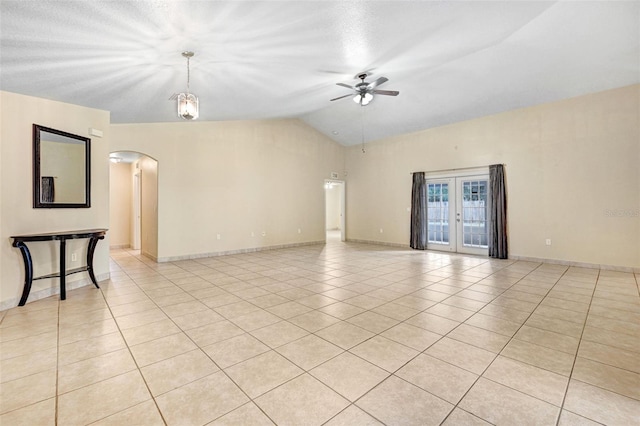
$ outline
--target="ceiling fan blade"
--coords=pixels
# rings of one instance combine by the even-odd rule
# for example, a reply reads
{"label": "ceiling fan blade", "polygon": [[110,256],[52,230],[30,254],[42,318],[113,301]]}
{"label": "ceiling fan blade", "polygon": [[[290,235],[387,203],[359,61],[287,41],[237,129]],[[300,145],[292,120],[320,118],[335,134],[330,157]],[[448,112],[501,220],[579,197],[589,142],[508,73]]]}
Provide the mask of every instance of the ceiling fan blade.
{"label": "ceiling fan blade", "polygon": [[355,95],[353,94],[349,94],[335,98],[329,100],[332,101],[333,101],[341,99],[348,97],[352,97]]}
{"label": "ceiling fan blade", "polygon": [[375,94],[393,96],[397,96],[399,93],[399,91],[380,90],[373,90],[374,95]]}
{"label": "ceiling fan blade", "polygon": [[375,89],[378,86],[388,81],[388,78],[384,77],[379,77],[378,79],[368,84],[368,89],[371,90]]}
{"label": "ceiling fan blade", "polygon": [[354,87],[343,83],[336,83],[337,85],[351,89],[354,89]]}

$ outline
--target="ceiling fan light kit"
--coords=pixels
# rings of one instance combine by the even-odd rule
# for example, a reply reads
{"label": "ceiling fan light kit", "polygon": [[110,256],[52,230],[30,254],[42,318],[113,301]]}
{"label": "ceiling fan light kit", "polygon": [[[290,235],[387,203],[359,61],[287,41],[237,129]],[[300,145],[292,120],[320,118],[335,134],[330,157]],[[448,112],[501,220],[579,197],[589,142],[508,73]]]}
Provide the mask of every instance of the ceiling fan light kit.
{"label": "ceiling fan light kit", "polygon": [[190,58],[194,56],[194,52],[186,51],[181,53],[187,60],[187,92],[178,94],[177,99],[177,111],[179,117],[185,120],[196,120],[199,116],[199,102],[198,97],[190,92]]}
{"label": "ceiling fan light kit", "polygon": [[330,100],[333,101],[353,96],[353,101],[361,106],[367,106],[374,98],[374,94],[389,96],[396,96],[400,93],[398,91],[378,90],[376,87],[388,81],[387,77],[380,77],[376,80],[370,83],[364,82],[367,76],[366,72],[358,75],[361,80],[362,81],[354,86],[352,86],[342,83],[337,83],[337,85],[351,89],[355,92],[355,96],[351,94],[344,95]]}
{"label": "ceiling fan light kit", "polygon": [[365,106],[369,104],[373,99],[373,95],[370,93],[362,93],[364,94],[359,94],[353,97],[354,102],[360,104],[361,106]]}

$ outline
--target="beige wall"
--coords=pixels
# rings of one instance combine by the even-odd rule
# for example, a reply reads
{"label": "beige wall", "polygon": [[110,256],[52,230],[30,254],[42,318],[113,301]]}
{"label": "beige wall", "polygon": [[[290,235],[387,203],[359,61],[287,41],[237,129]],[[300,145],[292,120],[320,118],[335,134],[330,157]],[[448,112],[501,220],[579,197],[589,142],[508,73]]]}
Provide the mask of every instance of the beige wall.
{"label": "beige wall", "polygon": [[110,163],[110,223],[109,230],[111,247],[129,247],[131,243],[132,196],[132,168],[130,163]]}
{"label": "beige wall", "polygon": [[[498,163],[506,163],[510,254],[516,256],[640,268],[640,131],[640,84],[553,103],[527,108],[396,137],[369,144],[364,155],[358,147],[348,148],[345,159],[349,187],[347,206],[347,238],[409,245],[411,172],[486,165]],[[552,246],[545,246],[545,238],[552,238]]]}
{"label": "beige wall", "polygon": [[[108,161],[110,125],[110,116],[108,112],[6,92],[0,92],[0,288],[0,310],[17,305],[25,281],[23,263],[19,250],[11,246],[11,235],[38,233],[103,227],[109,228],[109,174]],[[91,209],[32,209],[32,127],[33,123],[87,137],[89,128],[95,128],[104,131],[104,138],[92,138],[91,153],[92,186],[91,191]],[[34,272],[36,276],[57,271],[57,246],[52,243],[34,243],[30,245],[34,260]],[[99,279],[108,278],[108,257],[109,233],[106,240],[99,242],[96,250],[94,266]],[[29,301],[59,291],[57,279],[35,281]],[[76,266],[70,259],[71,252],[78,251],[77,267],[85,256],[87,240],[78,240],[67,243],[68,268]],[[69,288],[90,282],[85,273],[68,276]]]}
{"label": "beige wall", "polygon": [[324,180],[330,177],[332,171],[344,169],[344,148],[297,119],[280,120],[113,125],[111,151],[128,150],[143,153],[158,160],[158,258],[162,260],[247,249],[319,241],[325,238]]}

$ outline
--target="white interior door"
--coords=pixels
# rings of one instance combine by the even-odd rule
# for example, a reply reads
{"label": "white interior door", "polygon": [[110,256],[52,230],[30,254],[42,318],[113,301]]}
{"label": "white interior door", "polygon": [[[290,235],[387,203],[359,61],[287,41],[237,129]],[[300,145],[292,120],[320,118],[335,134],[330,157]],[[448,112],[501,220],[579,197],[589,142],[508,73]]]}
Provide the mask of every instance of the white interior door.
{"label": "white interior door", "polygon": [[488,227],[488,176],[482,175],[427,180],[427,249],[482,255],[487,255]]}

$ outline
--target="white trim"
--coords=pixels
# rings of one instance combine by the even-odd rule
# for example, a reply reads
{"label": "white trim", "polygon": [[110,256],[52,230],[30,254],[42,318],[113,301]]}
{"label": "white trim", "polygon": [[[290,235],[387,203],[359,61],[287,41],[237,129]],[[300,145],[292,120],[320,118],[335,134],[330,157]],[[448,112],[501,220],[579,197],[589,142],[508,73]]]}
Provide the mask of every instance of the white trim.
{"label": "white trim", "polygon": [[[348,238],[347,242],[364,244],[377,245],[395,247],[408,249],[409,247],[410,249],[409,244],[404,244],[388,242],[383,242],[379,241],[369,240],[354,239]],[[449,252],[439,252],[442,253],[451,253]]]}
{"label": "white trim", "polygon": [[536,262],[576,267],[614,271],[633,273],[640,274],[640,268],[621,266],[602,264],[596,264],[584,262],[572,261],[556,259],[552,259],[513,255],[509,254],[509,259],[524,261]]}
{"label": "white trim", "polygon": [[226,251],[203,253],[179,256],[172,256],[156,258],[146,253],[142,253],[142,254],[158,263],[205,258],[212,257],[216,257],[229,255],[249,253],[269,250],[273,250],[304,246],[315,245],[323,245],[327,242],[323,240],[321,241],[316,241],[286,244],[270,246],[250,248]]}
{"label": "white trim", "polygon": [[[344,242],[346,241],[346,183],[344,180],[332,179],[325,179],[323,184],[327,185],[329,183],[334,183],[340,186],[340,224],[338,229],[341,231],[341,241]],[[327,224],[326,219],[327,193],[327,190],[325,186],[324,193],[324,226],[326,230],[330,230],[326,228]]]}
{"label": "white trim", "polygon": [[157,263],[159,263],[159,261],[157,257],[147,252],[143,252],[141,249],[141,255],[142,255],[152,260]]}
{"label": "white trim", "polygon": [[449,171],[443,171],[425,172],[425,179],[446,179],[458,177],[465,177],[481,175],[488,175],[489,171],[488,165],[483,167],[470,168],[460,169],[452,169]]}
{"label": "white trim", "polygon": [[110,250],[119,249],[126,249],[131,247],[131,245],[129,244],[120,244],[118,245],[110,245],[109,248]]}
{"label": "white trim", "polygon": [[[490,165],[486,165],[484,166],[474,166],[454,168],[425,171],[411,172],[410,174],[412,175],[416,173],[425,173],[425,176],[432,174],[442,173],[446,174],[463,172],[477,170],[489,170]],[[506,164],[500,164],[505,167],[506,167]]]}
{"label": "white trim", "polygon": [[[524,261],[541,263],[554,264],[592,269],[597,269],[611,271],[615,271],[640,274],[640,267],[632,267],[582,262],[554,259],[541,258],[515,255],[509,255],[509,259],[497,259],[486,256],[461,253],[433,250],[410,250],[415,252],[426,251],[435,253],[462,256],[469,256],[483,258],[489,261]],[[387,246],[402,248],[409,248],[409,244],[404,244],[388,242],[383,242],[370,240],[348,239],[347,242],[376,245]]]}

